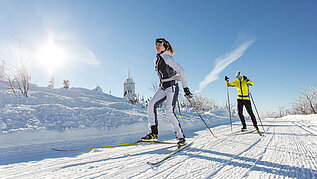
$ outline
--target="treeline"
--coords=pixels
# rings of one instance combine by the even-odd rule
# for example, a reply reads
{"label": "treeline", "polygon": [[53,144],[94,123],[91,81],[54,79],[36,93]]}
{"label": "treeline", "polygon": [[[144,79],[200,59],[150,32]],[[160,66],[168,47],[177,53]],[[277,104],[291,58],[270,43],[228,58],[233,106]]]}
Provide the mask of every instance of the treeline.
{"label": "treeline", "polygon": [[281,117],[289,115],[302,115],[317,114],[317,91],[316,87],[310,87],[308,88],[303,88],[300,90],[298,90],[298,95],[295,102],[290,109],[288,109],[284,107],[279,107],[277,112],[268,112],[263,116],[268,117]]}

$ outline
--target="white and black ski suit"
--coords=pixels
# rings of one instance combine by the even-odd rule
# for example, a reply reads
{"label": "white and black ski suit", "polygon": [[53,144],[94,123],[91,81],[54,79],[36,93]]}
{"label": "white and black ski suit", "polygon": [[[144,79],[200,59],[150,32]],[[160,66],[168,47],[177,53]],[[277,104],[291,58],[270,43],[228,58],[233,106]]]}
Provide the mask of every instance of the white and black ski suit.
{"label": "white and black ski suit", "polygon": [[155,69],[159,77],[160,81],[160,88],[156,92],[150,102],[148,108],[148,121],[149,133],[159,134],[157,127],[158,123],[157,118],[157,108],[160,104],[166,100],[166,118],[170,121],[172,125],[177,139],[183,138],[185,137],[179,122],[174,112],[174,110],[178,97],[179,91],[179,87],[177,81],[172,77],[178,74],[182,83],[183,88],[187,88],[187,80],[185,71],[182,68],[174,59],[171,55],[169,51],[165,51],[162,53],[157,55],[154,61],[155,65]]}

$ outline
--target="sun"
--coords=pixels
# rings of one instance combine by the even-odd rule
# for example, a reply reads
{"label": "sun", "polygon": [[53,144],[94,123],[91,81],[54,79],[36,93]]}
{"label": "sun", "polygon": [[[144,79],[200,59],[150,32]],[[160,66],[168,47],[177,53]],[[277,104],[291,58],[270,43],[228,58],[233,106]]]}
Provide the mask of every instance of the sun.
{"label": "sun", "polygon": [[53,38],[49,38],[47,42],[41,47],[36,50],[35,55],[39,65],[46,69],[49,74],[52,74],[54,71],[63,66],[66,60],[66,53],[64,49],[60,46],[55,43]]}

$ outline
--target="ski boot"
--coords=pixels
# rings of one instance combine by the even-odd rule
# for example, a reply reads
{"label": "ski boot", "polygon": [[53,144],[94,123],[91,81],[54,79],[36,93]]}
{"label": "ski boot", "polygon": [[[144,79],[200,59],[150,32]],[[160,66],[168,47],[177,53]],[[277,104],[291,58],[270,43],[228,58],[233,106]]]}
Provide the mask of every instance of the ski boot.
{"label": "ski boot", "polygon": [[178,139],[178,144],[177,142],[178,148],[184,145],[186,145],[186,141],[185,138],[182,138]]}
{"label": "ski boot", "polygon": [[158,135],[157,134],[149,133],[150,134],[145,135],[147,136],[141,137],[140,141],[157,141],[158,139]]}
{"label": "ski boot", "polygon": [[242,129],[241,127],[241,132],[246,132],[247,130],[247,129],[243,127]]}

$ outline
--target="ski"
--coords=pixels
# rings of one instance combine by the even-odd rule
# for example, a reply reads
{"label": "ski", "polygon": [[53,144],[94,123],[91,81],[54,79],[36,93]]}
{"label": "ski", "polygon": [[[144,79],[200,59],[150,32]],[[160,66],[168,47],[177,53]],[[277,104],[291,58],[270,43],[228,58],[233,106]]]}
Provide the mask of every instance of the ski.
{"label": "ski", "polygon": [[231,133],[233,134],[243,134],[255,132],[256,131],[260,136],[264,135],[259,131],[255,130],[250,130],[252,131],[239,131]]}
{"label": "ski", "polygon": [[189,143],[188,143],[182,146],[181,146],[166,156],[159,160],[155,162],[147,162],[148,165],[156,165],[164,161],[169,158],[173,155],[185,148],[192,144],[193,142]]}
{"label": "ski", "polygon": [[87,148],[75,149],[57,149],[53,148],[51,149],[55,151],[66,152],[74,151],[89,150],[102,148],[106,148],[117,147],[124,146],[139,145],[143,145],[160,144],[178,144],[174,142],[167,142],[151,141],[136,141],[138,142],[130,143],[119,144],[113,145],[103,146]]}
{"label": "ski", "polygon": [[247,133],[251,133],[257,130],[249,130],[251,131],[247,130],[245,131],[237,131],[232,133],[232,134],[236,134]]}

